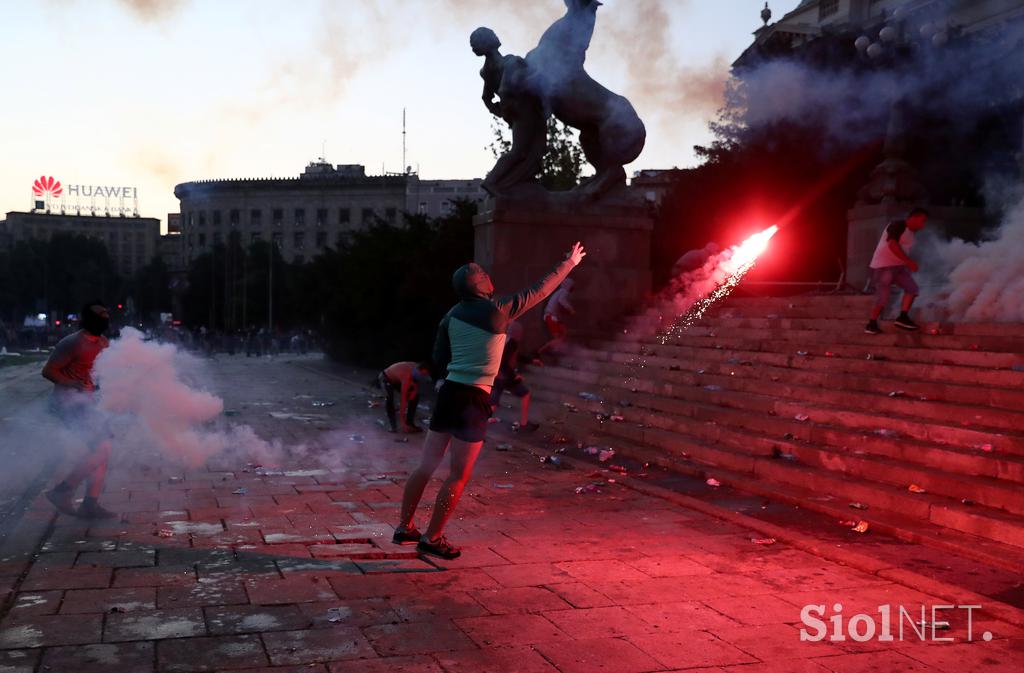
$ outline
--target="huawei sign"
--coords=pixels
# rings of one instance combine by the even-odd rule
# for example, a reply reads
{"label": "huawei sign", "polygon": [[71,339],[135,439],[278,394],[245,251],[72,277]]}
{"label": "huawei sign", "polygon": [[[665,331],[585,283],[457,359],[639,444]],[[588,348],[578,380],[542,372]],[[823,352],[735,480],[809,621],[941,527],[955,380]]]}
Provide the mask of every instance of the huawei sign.
{"label": "huawei sign", "polygon": [[33,182],[33,194],[38,197],[49,196],[55,198],[59,198],[63,192],[62,184],[51,176],[41,176]]}

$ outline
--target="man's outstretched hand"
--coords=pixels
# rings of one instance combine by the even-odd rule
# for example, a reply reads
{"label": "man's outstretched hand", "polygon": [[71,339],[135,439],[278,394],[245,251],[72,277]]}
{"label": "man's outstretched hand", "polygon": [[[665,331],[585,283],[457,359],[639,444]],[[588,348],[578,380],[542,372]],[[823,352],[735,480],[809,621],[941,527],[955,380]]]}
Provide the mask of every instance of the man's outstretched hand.
{"label": "man's outstretched hand", "polygon": [[567,259],[571,260],[575,267],[579,265],[587,254],[581,243],[577,241],[567,255]]}

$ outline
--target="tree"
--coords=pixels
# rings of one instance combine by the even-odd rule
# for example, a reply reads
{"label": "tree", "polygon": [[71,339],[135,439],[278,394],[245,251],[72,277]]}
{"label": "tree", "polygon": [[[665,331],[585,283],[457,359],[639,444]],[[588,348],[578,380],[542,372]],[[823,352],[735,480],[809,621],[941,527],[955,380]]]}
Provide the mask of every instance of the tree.
{"label": "tree", "polygon": [[[578,132],[552,116],[547,120],[547,149],[543,159],[542,170],[538,177],[541,184],[547,189],[554,191],[565,191],[576,187],[584,176],[585,157],[578,139]],[[508,126],[495,119],[493,123],[494,140],[490,143],[489,148],[496,159],[509,151],[511,146]]]}
{"label": "tree", "polygon": [[155,322],[159,313],[171,311],[172,305],[169,270],[161,257],[157,256],[135,274],[128,287],[128,293],[134,300],[137,313],[142,317],[144,321]]}

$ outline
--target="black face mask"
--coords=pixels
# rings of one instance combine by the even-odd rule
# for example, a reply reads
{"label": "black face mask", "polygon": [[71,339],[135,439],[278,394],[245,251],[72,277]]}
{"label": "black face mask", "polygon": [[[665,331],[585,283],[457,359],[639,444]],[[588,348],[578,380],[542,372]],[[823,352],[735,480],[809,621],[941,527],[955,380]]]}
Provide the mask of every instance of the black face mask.
{"label": "black face mask", "polygon": [[90,309],[82,315],[81,326],[83,330],[92,335],[98,337],[103,335],[109,327],[109,318],[101,316]]}

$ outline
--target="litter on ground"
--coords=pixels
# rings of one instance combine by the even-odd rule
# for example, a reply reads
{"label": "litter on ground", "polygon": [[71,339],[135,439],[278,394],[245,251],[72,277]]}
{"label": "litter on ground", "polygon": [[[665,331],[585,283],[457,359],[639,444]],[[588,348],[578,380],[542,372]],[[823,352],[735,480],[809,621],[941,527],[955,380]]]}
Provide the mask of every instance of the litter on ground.
{"label": "litter on ground", "polygon": [[760,545],[772,545],[776,543],[776,538],[752,538],[751,541],[753,544]]}
{"label": "litter on ground", "polygon": [[712,487],[717,487],[721,486],[721,482],[713,478],[709,478],[706,480],[706,484]]}
{"label": "litter on ground", "polygon": [[916,484],[911,484],[907,487],[909,492],[917,494],[921,494],[926,493],[925,489]]}

